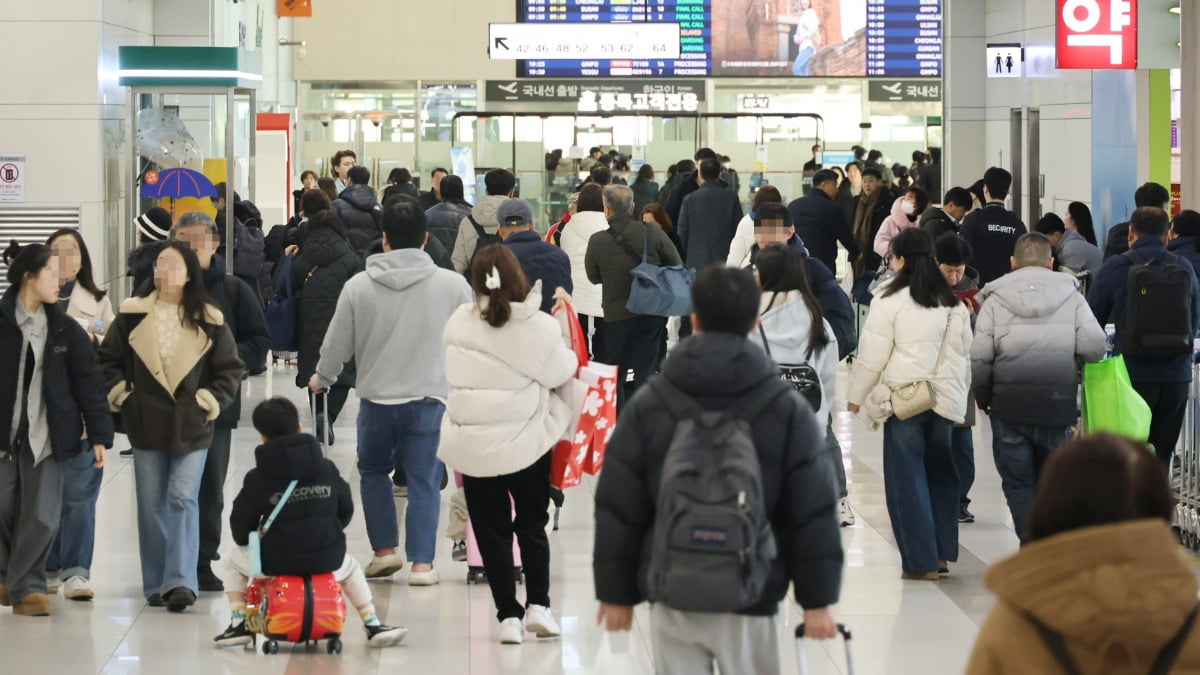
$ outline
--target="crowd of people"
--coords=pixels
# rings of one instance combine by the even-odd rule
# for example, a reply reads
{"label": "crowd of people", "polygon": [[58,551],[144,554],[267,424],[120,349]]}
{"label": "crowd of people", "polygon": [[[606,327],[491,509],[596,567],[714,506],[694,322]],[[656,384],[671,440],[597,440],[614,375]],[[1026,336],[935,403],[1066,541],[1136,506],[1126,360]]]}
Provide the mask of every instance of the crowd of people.
{"label": "crowd of people", "polygon": [[[847,361],[846,410],[882,433],[884,492],[905,581],[938,581],[958,559],[960,523],[969,523],[977,408],[991,425],[992,455],[1022,550],[987,577],[1001,599],[981,634],[969,672],[1031,672],[1070,659],[1097,673],[1114,659],[1147,664],[1173,639],[1177,658],[1194,661],[1195,579],[1172,554],[1169,469],[1184,419],[1200,317],[1200,213],[1168,216],[1169,196],[1160,185],[1141,186],[1129,222],[1113,227],[1102,252],[1086,204],[1042,216],[1031,231],[1005,204],[1013,176],[993,167],[974,185],[941,191],[940,150],[914,153],[912,167],[884,167],[881,153],[860,148],[846,167],[821,167],[817,146],[807,193],[787,201],[776,187],[761,186],[744,213],[729,160],[707,147],[672,166],[662,187],[645,165],[629,187],[616,182],[611,167],[623,158],[592,149],[586,181],[544,239],[511,171],[491,169],[475,204],[465,201],[462,178],[436,168],[430,192],[420,192],[408,170],[396,169],[379,192],[351,150],[335,154],[328,178],[304,172],[295,219],[263,236],[253,205],[224,190],[213,205],[259,233],[228,240],[210,215],[150,209],[135,221],[140,245],[128,255],[134,295],[115,304],[96,284],[87,247],[74,229],[5,252],[10,286],[0,305],[0,407],[0,502],[0,602],[20,615],[49,615],[59,586],[68,599],[89,601],[96,498],[116,431],[132,445],[143,595],[149,605],[182,613],[205,591],[226,591],[232,618],[216,646],[249,644],[245,587],[251,574],[249,539],[266,519],[276,523],[261,539],[261,572],[272,575],[334,574],[361,618],[371,646],[396,645],[407,630],[382,623],[365,580],[389,578],[407,568],[411,587],[440,584],[435,557],[442,491],[453,474],[507,645],[562,634],[551,608],[549,522],[553,449],[578,416],[565,392],[583,357],[616,367],[617,420],[596,489],[593,567],[600,622],[611,632],[630,629],[636,604],[653,602],[651,636],[660,673],[779,671],[777,612],[791,585],[810,638],[833,638],[844,556],[839,528],[854,525],[844,455],[833,429],[839,362]],[[265,270],[298,291],[295,382],[320,414],[307,434],[295,405],[280,397],[262,402],[251,417],[262,442],[238,498],[226,509],[223,496],[244,376],[264,371],[272,344],[260,281]],[[1131,382],[1152,410],[1148,452],[1124,438],[1078,434],[1080,368],[1111,353],[1124,355]],[[1142,568],[1166,613],[1144,619],[1148,605],[1129,610],[1144,632],[1062,611],[1064,592],[1089,598],[1109,576],[1084,574],[1107,563]],[[356,392],[359,499],[373,556],[365,568],[348,552],[344,532],[357,508],[349,487],[322,452],[353,388]],[[691,270],[690,312],[645,313],[633,302],[648,268]],[[850,261],[847,293],[836,277],[841,249]],[[258,268],[237,275],[239,256],[259,253]],[[728,564],[699,556],[700,545],[731,554]],[[394,495],[407,496],[403,544]],[[559,320],[569,306],[579,318],[578,332]],[[1098,634],[1121,648],[1086,649]],[[235,547],[219,548],[226,521]],[[514,588],[520,574],[527,584],[524,604]],[[455,530],[455,558],[469,546]]]}

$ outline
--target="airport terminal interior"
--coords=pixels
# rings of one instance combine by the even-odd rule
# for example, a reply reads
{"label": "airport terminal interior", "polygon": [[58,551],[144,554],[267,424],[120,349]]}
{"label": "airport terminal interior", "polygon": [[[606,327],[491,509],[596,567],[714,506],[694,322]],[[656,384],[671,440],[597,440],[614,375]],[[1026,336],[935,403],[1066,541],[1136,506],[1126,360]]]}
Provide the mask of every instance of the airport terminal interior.
{"label": "airport terminal interior", "polygon": [[[1140,236],[1199,242],[1200,168],[1200,3],[1195,0],[232,0],[7,0],[0,9],[0,40],[12,58],[0,78],[0,219],[1,277],[22,263],[16,251],[71,227],[90,256],[90,273],[114,310],[135,291],[131,250],[166,233],[184,214],[205,213],[225,241],[245,224],[248,202],[263,236],[302,223],[301,198],[321,180],[345,204],[348,160],[379,203],[394,189],[435,205],[449,176],[470,205],[489,199],[489,177],[505,169],[539,239],[570,224],[583,186],[600,180],[630,184],[638,204],[670,204],[672,191],[711,168],[731,191],[754,239],[767,193],[786,205],[807,195],[837,196],[843,228],[858,239],[870,179],[885,185],[891,210],[868,205],[901,230],[918,222],[911,209],[943,208],[955,234],[966,227],[949,209],[1007,212],[1057,256],[1086,211],[1096,256],[1115,240],[1121,252]],[[409,631],[398,645],[373,649],[350,602],[340,650],[281,641],[276,649],[213,646],[232,609],[224,593],[201,590],[181,614],[150,605],[143,591],[135,462],[127,435],[115,435],[97,496],[89,600],[51,588],[47,616],[25,616],[0,606],[0,672],[206,675],[220,673],[650,674],[688,672],[661,662],[649,602],[637,606],[630,631],[609,631],[598,621],[596,499],[604,469],[568,489],[548,528],[551,607],[562,636],[504,645],[489,585],[469,582],[468,566],[444,532],[455,508],[453,471],[440,496],[434,585],[410,585],[411,563],[390,577],[368,580],[379,622]],[[975,475],[959,517],[957,558],[943,574],[904,566],[885,478],[885,430],[860,414],[851,387],[860,354],[837,360],[835,382],[822,382],[845,476],[840,595],[830,610],[847,637],[796,640],[805,613],[789,591],[774,625],[780,673],[931,675],[966,673],[982,629],[1000,610],[988,570],[1023,551],[993,448],[993,420],[970,398],[971,438]],[[1169,521],[1154,521],[1180,541],[1168,557],[1190,583],[1200,565],[1200,436],[1197,388],[1166,378],[1178,397],[1176,462],[1154,476],[1174,491]],[[221,551],[231,550],[228,516],[261,442],[250,411],[273,396],[295,402],[306,432],[314,429],[307,390],[297,387],[296,350],[276,349],[240,386],[241,421],[231,436]],[[798,234],[774,240],[806,249],[806,264],[832,266],[827,286],[848,309],[849,327],[863,340],[875,279],[895,262],[886,239],[869,269],[831,237],[828,253]],[[361,399],[354,389],[323,451],[350,486],[355,513],[345,532],[348,554],[366,567],[373,557],[359,481]],[[1145,672],[1174,627],[1149,648],[1121,641],[1071,643],[1082,672]],[[1028,625],[1023,638],[971,665],[973,674],[1068,672]],[[11,558],[15,501],[25,485],[14,478],[0,503],[0,605],[7,605],[5,560]],[[1121,347],[1125,305],[1091,324],[1109,333],[1095,357],[1067,356],[1071,374]],[[264,308],[283,287],[263,267],[244,284]],[[1115,415],[1146,420],[1135,448],[1162,435],[1140,399]],[[1109,263],[1073,278],[1084,314]],[[0,303],[0,352],[28,312]],[[1125,611],[1110,597],[1082,609],[1083,623]],[[663,313],[671,353],[694,341]],[[1199,627],[1177,658],[1200,668]],[[9,349],[0,368],[15,383],[26,365]],[[402,555],[409,499],[396,491]],[[1121,367],[1127,394],[1146,371]],[[976,255],[1006,227],[986,224]],[[1012,237],[999,264],[1021,267]],[[867,213],[865,249],[881,247]],[[901,314],[896,335],[927,319]],[[1063,402],[1039,390],[1031,407]],[[761,645],[746,638],[731,664]],[[967,344],[960,356],[965,379],[974,355]],[[747,666],[722,675],[771,675]],[[9,401],[15,384],[0,382],[0,400]],[[978,313],[975,291],[957,295]]]}

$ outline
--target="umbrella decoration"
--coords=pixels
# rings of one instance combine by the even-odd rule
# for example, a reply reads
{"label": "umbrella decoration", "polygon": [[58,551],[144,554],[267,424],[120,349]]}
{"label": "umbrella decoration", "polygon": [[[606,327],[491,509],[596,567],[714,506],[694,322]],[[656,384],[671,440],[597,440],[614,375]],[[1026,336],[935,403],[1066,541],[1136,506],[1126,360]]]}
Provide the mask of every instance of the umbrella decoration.
{"label": "umbrella decoration", "polygon": [[218,194],[212,182],[201,172],[184,168],[172,168],[159,171],[150,170],[146,173],[140,195],[145,198],[163,199],[168,198],[172,199],[172,216],[174,216],[174,200],[185,198],[217,198]]}

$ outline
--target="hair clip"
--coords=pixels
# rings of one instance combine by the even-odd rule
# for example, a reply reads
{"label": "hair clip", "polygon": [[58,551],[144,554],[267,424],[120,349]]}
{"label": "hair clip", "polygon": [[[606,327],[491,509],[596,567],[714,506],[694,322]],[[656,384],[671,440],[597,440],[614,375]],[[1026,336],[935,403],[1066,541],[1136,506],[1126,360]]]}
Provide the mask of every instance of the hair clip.
{"label": "hair clip", "polygon": [[490,290],[496,290],[501,288],[502,284],[500,274],[496,266],[493,266],[491,271],[485,275],[485,287]]}

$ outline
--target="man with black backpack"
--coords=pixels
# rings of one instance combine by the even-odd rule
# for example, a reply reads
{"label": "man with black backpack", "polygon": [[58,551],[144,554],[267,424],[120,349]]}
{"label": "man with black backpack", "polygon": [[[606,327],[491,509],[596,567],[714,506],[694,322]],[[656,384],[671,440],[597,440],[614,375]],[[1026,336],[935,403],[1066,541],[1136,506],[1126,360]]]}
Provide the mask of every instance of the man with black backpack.
{"label": "man with black backpack", "polygon": [[1170,218],[1162,208],[1142,207],[1135,211],[1130,221],[1129,252],[1109,258],[1101,268],[1088,294],[1088,303],[1100,324],[1115,323],[1116,329],[1114,353],[1124,355],[1132,385],[1152,409],[1152,418],[1149,439],[1159,459],[1169,466],[1182,426],[1192,377],[1193,341],[1200,328],[1200,284],[1188,259],[1168,252],[1165,244]]}
{"label": "man with black backpack", "polygon": [[714,661],[722,673],[775,674],[782,670],[776,614],[791,582],[803,611],[806,637],[831,639],[837,632],[830,608],[839,598],[843,560],[832,468],[822,442],[822,428],[808,403],[780,379],[776,365],[746,337],[756,326],[761,293],[751,272],[716,265],[702,271],[692,285],[694,335],[675,349],[658,375],[626,407],[611,438],[596,494],[593,569],[601,623],[609,631],[630,630],[634,605],[651,601],[651,636],[659,675],[712,672]]}
{"label": "man with black backpack", "polygon": [[468,215],[460,221],[459,228],[451,258],[455,270],[461,274],[466,274],[476,251],[493,244],[501,244],[502,240],[498,234],[499,222],[496,215],[500,205],[513,196],[516,185],[516,179],[513,173],[504,169],[493,169],[486,174],[484,179],[486,195],[478,199]]}

